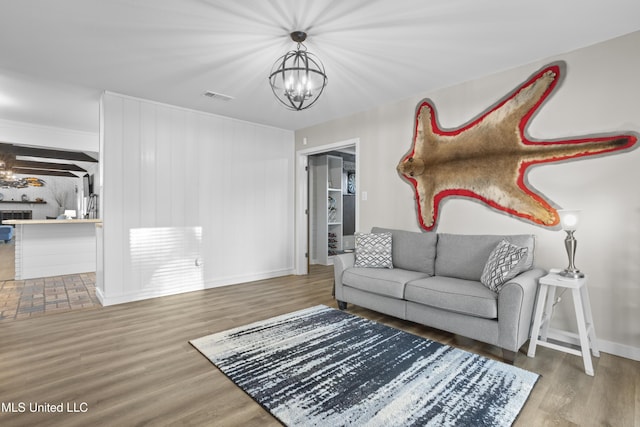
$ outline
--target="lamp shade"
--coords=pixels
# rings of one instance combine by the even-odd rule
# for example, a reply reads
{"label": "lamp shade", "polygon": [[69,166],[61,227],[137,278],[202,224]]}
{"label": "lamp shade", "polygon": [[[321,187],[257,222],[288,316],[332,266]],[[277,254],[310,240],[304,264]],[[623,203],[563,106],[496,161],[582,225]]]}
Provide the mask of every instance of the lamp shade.
{"label": "lamp shade", "polygon": [[579,222],[580,216],[580,210],[557,210],[560,217],[561,226],[563,230],[568,231],[573,231],[577,230]]}

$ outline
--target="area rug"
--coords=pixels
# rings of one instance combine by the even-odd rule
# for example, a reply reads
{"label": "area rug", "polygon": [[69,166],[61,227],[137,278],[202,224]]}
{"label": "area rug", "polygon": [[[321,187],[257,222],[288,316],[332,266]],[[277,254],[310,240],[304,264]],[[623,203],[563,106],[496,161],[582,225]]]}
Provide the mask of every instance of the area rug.
{"label": "area rug", "polygon": [[189,341],[195,347],[236,384],[284,424],[290,426],[509,426],[517,418],[539,376],[513,366],[445,345],[325,306],[317,306]]}

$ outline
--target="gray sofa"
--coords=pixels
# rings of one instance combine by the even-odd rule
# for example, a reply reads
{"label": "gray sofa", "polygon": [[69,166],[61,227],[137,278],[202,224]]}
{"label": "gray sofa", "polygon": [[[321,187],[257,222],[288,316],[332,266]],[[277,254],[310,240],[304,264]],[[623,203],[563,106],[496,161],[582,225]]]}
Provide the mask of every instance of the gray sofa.
{"label": "gray sofa", "polygon": [[[528,340],[538,281],[546,272],[533,266],[535,240],[533,235],[465,235],[426,233],[387,229],[374,227],[372,233],[392,233],[392,268],[355,267],[355,253],[342,254],[334,257],[335,295],[340,309],[346,309],[350,303],[403,319],[415,322],[494,345],[503,348],[503,358],[512,363],[519,349]],[[528,248],[526,258],[522,257],[518,275],[506,282],[498,292],[494,292],[479,281],[492,251],[503,239],[516,246]]]}

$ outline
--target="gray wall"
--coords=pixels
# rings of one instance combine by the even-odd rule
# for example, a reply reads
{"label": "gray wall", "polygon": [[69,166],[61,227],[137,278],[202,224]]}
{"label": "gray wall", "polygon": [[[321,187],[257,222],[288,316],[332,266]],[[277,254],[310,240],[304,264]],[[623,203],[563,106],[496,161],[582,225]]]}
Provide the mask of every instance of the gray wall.
{"label": "gray wall", "polygon": [[[552,61],[563,60],[567,63],[566,79],[530,123],[527,134],[536,139],[565,138],[599,133],[629,131],[640,132],[640,54],[640,32],[476,80],[430,93],[416,92],[416,96],[296,132],[296,151],[360,137],[360,219],[360,231],[368,231],[373,225],[419,231],[413,189],[399,177],[395,169],[399,159],[411,149],[415,107],[421,99],[430,98],[435,104],[441,128],[454,128],[466,123],[526,80],[531,74]],[[530,184],[563,208],[583,209],[583,220],[576,234],[578,245],[576,264],[589,275],[589,287],[597,333],[604,350],[640,360],[640,194],[636,186],[640,179],[640,148],[627,153],[560,164],[549,164],[532,168],[528,176]],[[535,226],[499,213],[481,204],[468,200],[457,199],[446,201],[440,213],[438,232],[479,234],[490,233],[534,233],[538,240],[536,255],[538,265],[545,268],[566,267],[567,259],[563,244],[565,233]],[[559,306],[552,326],[573,329],[571,298],[567,296]],[[367,201],[361,199],[363,190],[367,192]],[[308,145],[301,144],[305,137]]]}

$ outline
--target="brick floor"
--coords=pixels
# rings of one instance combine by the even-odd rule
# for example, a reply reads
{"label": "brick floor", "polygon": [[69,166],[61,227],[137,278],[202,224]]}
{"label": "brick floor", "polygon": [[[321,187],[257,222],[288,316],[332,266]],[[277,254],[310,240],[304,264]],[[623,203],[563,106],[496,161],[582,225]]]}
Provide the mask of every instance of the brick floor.
{"label": "brick floor", "polygon": [[0,281],[0,321],[20,319],[44,315],[52,313],[77,309],[86,309],[101,306],[95,294],[95,273],[80,274],[23,280],[12,280]]}

